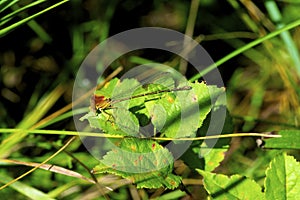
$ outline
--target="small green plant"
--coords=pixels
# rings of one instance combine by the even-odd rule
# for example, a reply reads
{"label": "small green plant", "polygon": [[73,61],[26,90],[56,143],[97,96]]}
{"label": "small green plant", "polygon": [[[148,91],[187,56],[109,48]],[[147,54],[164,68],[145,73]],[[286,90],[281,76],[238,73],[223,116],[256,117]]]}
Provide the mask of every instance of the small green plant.
{"label": "small green plant", "polygon": [[[0,70],[1,99],[0,104],[0,191],[1,199],[135,199],[246,199],[300,199],[299,151],[300,147],[299,114],[299,77],[300,71],[299,58],[299,1],[237,1],[233,0],[223,1],[209,0],[175,1],[99,1],[95,0],[83,1],[60,0],[55,2],[43,0],[32,1],[12,0],[0,0]],[[94,94],[88,92],[71,103],[72,78],[85,57],[97,44],[114,34],[140,26],[151,26],[168,27],[185,34],[203,45],[213,58],[221,58],[198,73],[179,57],[163,53],[147,53],[148,49],[131,52],[117,59],[105,73],[106,81]],[[167,65],[191,79],[182,85],[170,80],[165,86],[154,82],[143,86],[134,79],[112,79],[117,73],[108,74],[121,65],[127,71],[137,64],[157,63]],[[222,100],[224,89],[196,81],[218,67],[226,77],[231,76],[226,85],[227,106]],[[227,111],[223,129],[207,135],[206,131],[222,122],[211,120],[212,115],[224,116],[223,109]],[[183,154],[175,158],[172,150],[167,144],[188,144]],[[86,106],[71,110],[73,105],[94,96],[90,109]],[[89,124],[82,130],[76,130],[72,119],[74,115],[83,124]],[[82,144],[85,139],[91,139],[95,148],[88,151]],[[90,83],[82,81],[82,86]],[[197,106],[200,112],[193,111]]]}
{"label": "small green plant", "polygon": [[[218,109],[215,103],[224,90],[213,86],[208,86],[204,83],[191,83],[187,86],[168,90],[163,86],[155,84],[149,84],[145,87],[138,87],[140,84],[134,79],[125,79],[120,82],[118,79],[114,79],[101,89],[95,92],[96,95],[103,95],[110,99],[114,90],[121,91],[124,101],[110,100],[116,104],[111,104],[103,98],[94,103],[95,98],[92,98],[91,111],[81,119],[87,119],[92,127],[102,131],[111,135],[123,136],[123,138],[110,140],[115,146],[106,153],[98,166],[93,169],[94,173],[104,173],[106,172],[118,175],[131,180],[139,188],[158,188],[163,187],[171,189],[177,188],[181,182],[181,177],[173,174],[173,169],[174,161],[172,153],[158,140],[166,138],[174,139],[191,138],[201,134],[199,131],[203,125],[206,118],[212,109]],[[139,98],[124,98],[128,91],[132,91],[132,88],[136,88],[132,95]],[[142,132],[142,126],[149,126],[150,122],[152,128]],[[98,104],[103,106],[103,110],[97,107]],[[201,105],[198,113],[197,108]],[[143,93],[149,95],[138,95]]]}
{"label": "small green plant", "polygon": [[[189,89],[172,93],[152,92],[154,91],[162,91],[162,87],[154,84],[147,85],[147,89],[138,86],[141,85],[134,79],[125,79],[121,81],[114,79],[99,90],[95,91],[95,95],[104,95],[108,98],[103,98],[97,102],[92,98],[90,112],[80,120],[89,120],[90,126],[99,131],[103,131],[108,137],[109,143],[113,145],[106,149],[106,153],[98,165],[94,167],[93,173],[98,174],[108,173],[117,175],[129,180],[139,188],[155,188],[177,189],[182,182],[182,177],[174,173],[174,161],[172,153],[165,147],[164,139],[177,140],[192,139],[202,134],[206,129],[211,110],[219,107],[215,103],[222,93],[222,89],[212,86],[208,86],[203,83],[189,83]],[[300,170],[300,165],[293,157],[279,151],[267,169],[264,187],[265,192],[255,180],[239,174],[228,176],[212,172],[219,166],[229,148],[229,139],[221,139],[210,149],[206,140],[197,140],[193,142],[181,158],[191,169],[197,171],[204,179],[204,186],[210,197],[214,199],[295,199],[299,198],[297,192],[300,186],[300,174],[292,173]],[[299,131],[281,131],[275,134],[280,138],[263,139],[263,148],[287,148],[300,149]],[[181,95],[185,96],[185,101],[196,100],[197,105],[201,105],[200,112],[192,113],[191,118],[183,125],[179,117],[182,111],[188,109],[192,105],[178,101]],[[138,98],[126,98],[111,100],[113,91],[117,89],[124,95],[125,91],[133,91],[128,88],[137,86],[136,89],[132,95]],[[232,122],[228,115],[222,133],[232,133]],[[152,133],[140,132],[142,126],[146,125],[152,122]],[[190,119],[198,119],[195,127]],[[97,103],[103,106],[101,110],[97,110]],[[161,106],[166,112],[155,110]],[[184,131],[175,131],[182,125]],[[109,134],[120,138],[109,138]],[[164,122],[168,125],[164,127],[160,122]],[[214,93],[208,93],[209,87]],[[142,92],[149,95],[138,95]]]}
{"label": "small green plant", "polygon": [[300,163],[296,161],[293,157],[281,152],[270,162],[269,166],[266,171],[266,175],[264,183],[264,192],[259,184],[258,184],[252,179],[239,175],[233,175],[229,177],[221,174],[217,174],[209,172],[202,170],[196,170],[204,177],[204,186],[207,191],[212,199],[257,199],[261,200],[282,199],[299,199],[300,195],[299,193],[300,189]]}

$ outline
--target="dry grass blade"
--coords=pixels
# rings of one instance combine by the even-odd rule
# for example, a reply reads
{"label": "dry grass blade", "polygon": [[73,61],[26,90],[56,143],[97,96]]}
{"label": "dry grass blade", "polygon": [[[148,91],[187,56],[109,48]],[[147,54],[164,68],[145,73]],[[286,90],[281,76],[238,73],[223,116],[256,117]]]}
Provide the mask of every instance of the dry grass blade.
{"label": "dry grass blade", "polygon": [[23,174],[11,181],[0,187],[0,191],[1,190],[16,182],[22,178],[26,176],[31,173],[37,169],[38,169],[38,167],[46,163],[50,160],[56,156],[66,148],[71,142],[75,140],[76,137],[74,136],[72,137],[57,151],[52,155],[45,160],[41,163],[36,166],[32,169]]}
{"label": "dry grass blade", "polygon": [[46,170],[57,173],[72,177],[79,178],[83,180],[85,180],[92,183],[95,183],[95,181],[84,176],[74,171],[58,166],[50,164],[45,164],[30,162],[19,161],[15,160],[5,159],[0,159],[0,162],[12,163],[15,164],[28,166],[33,167],[37,167],[37,168]]}
{"label": "dry grass blade", "polygon": [[[64,92],[66,88],[62,85],[58,85],[55,89],[40,100],[38,104],[33,111],[29,114],[18,124],[17,128],[24,129],[33,129],[32,126],[36,123],[48,112],[61,96]],[[8,137],[1,142],[0,148],[0,152],[1,158],[4,158],[8,156],[13,150],[16,144],[17,145],[24,138],[28,135],[28,132],[24,131],[16,131]]]}
{"label": "dry grass blade", "polygon": [[45,118],[40,121],[32,127],[32,129],[36,129],[50,121],[52,119],[72,109],[72,105],[73,106],[78,104],[90,96],[95,90],[100,88],[106,83],[109,81],[119,73],[123,70],[123,67],[119,67],[111,74],[101,83],[99,84],[94,88],[93,88],[90,90],[84,95],[78,99],[73,102],[69,104],[57,111]]}

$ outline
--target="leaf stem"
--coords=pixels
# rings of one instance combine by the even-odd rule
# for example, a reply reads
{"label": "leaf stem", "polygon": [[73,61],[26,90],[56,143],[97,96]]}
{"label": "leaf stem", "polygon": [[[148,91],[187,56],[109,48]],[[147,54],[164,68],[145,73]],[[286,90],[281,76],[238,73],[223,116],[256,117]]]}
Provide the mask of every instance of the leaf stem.
{"label": "leaf stem", "polygon": [[[0,129],[0,133],[11,132],[23,131],[32,134],[45,134],[52,135],[50,134],[59,135],[67,135],[80,136],[87,137],[87,136],[91,137],[112,138],[121,138],[119,139],[125,138],[129,138],[128,136],[118,135],[113,135],[105,133],[86,132],[70,131],[47,130],[34,130],[14,129]],[[247,137],[251,136],[262,137],[277,138],[282,136],[280,135],[274,135],[268,134],[271,132],[266,132],[262,133],[234,133],[230,134],[214,135],[190,138],[167,138],[159,137],[139,138],[140,139],[148,139],[164,141],[174,141],[172,140],[181,141],[194,141],[199,140],[214,139],[221,138],[242,137]]]}

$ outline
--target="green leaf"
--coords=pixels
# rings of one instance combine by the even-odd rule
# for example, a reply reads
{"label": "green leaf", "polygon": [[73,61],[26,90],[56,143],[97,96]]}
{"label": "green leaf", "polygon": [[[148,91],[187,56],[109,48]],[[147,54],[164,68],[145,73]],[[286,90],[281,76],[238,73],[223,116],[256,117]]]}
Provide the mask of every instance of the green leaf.
{"label": "green leaf", "polygon": [[229,177],[225,175],[212,173],[197,169],[198,172],[203,176],[204,180],[204,186],[207,191],[212,198],[217,200],[218,199],[222,200],[225,199],[240,199],[247,200],[247,199],[251,200],[255,199],[257,200],[264,199],[264,196],[261,190],[261,187],[254,181],[248,178],[238,175],[233,175]]}
{"label": "green leaf", "polygon": [[[91,112],[83,118],[81,118],[81,120],[85,118],[87,118],[91,127],[99,129],[112,135],[120,135],[127,136],[140,137],[140,135],[138,129],[138,119],[132,114],[130,114],[131,120],[124,121],[127,123],[122,122],[122,120],[119,120],[117,125],[114,121],[111,121],[112,117],[111,115],[103,115],[97,116],[92,112]],[[128,123],[133,122],[130,124]]]}
{"label": "green leaf", "polygon": [[114,148],[106,154],[97,166],[93,169],[94,173],[111,173],[122,177],[130,180],[137,185],[138,188],[154,188],[165,187],[171,189],[178,187],[181,181],[181,177],[172,174],[173,164],[173,159],[172,155],[168,150],[157,143],[157,142],[149,140],[144,140],[133,138],[125,138],[120,141],[118,147]]}
{"label": "green leaf", "polygon": [[203,142],[201,146],[199,154],[202,155],[204,155],[205,166],[204,167],[205,171],[212,171],[217,167],[219,166],[221,161],[223,160],[225,156],[225,151],[226,153],[229,147],[228,145],[223,147],[217,148],[209,148],[206,143],[207,142]]}
{"label": "green leaf", "polygon": [[[92,127],[101,129],[106,133],[128,136],[137,138],[112,139],[108,140],[113,144],[112,149],[108,151],[98,165],[94,169],[94,173],[112,173],[131,180],[139,188],[156,188],[163,187],[171,189],[177,188],[182,178],[172,174],[173,164],[173,157],[171,153],[157,142],[142,138],[147,137],[159,133],[161,137],[194,137],[198,128],[202,126],[203,122],[211,110],[213,105],[224,90],[213,86],[208,86],[204,83],[190,83],[191,90],[184,89],[170,92],[168,87],[163,84],[149,84],[143,87],[134,79],[125,79],[115,84],[109,84],[96,93],[112,99],[109,109],[105,109],[99,114],[91,112],[81,119],[87,119]],[[209,162],[211,170],[216,167],[223,158],[220,150],[209,157]],[[151,122],[154,128],[146,133],[141,134],[144,126],[149,124]],[[115,93],[110,96],[106,96],[107,93]],[[174,84],[171,79],[167,82]],[[178,85],[179,88],[184,86]]]}
{"label": "green leaf", "polygon": [[114,89],[118,83],[119,81],[119,79],[117,78],[115,78],[113,79],[104,85],[104,87],[100,89],[95,91],[94,94],[107,97],[107,98],[111,98],[113,93]]}
{"label": "green leaf", "polygon": [[138,117],[142,118],[141,115],[145,115],[145,113],[141,111],[141,109],[134,113],[129,111],[133,108],[141,106],[144,102],[144,96],[138,98],[130,99],[126,99],[136,95],[136,93],[140,94],[145,92],[140,83],[135,79],[124,79],[121,83],[118,78],[114,78],[113,80],[108,83],[102,88],[96,91],[95,94],[106,97],[110,102],[109,107],[103,108],[100,113],[95,113],[91,112],[88,114],[81,118],[81,120],[87,119],[89,122],[91,127],[100,129],[107,133],[128,136],[133,136],[137,137],[141,136],[139,133],[140,122]]}
{"label": "green leaf", "polygon": [[[192,169],[198,168],[207,171],[212,171],[219,166],[220,162],[225,158],[225,152],[227,152],[229,147],[230,139],[225,138],[223,139],[219,139],[213,143],[208,143],[212,141],[210,140],[198,141],[194,141],[190,149],[186,152],[184,154],[181,158],[188,166]],[[232,133],[233,131],[232,118],[227,111],[223,129],[221,134]],[[211,119],[210,113],[204,121],[202,126],[198,132],[201,133],[206,133]],[[217,108],[213,111],[219,114]],[[205,136],[204,134],[200,136]]]}
{"label": "green leaf", "polygon": [[[154,126],[157,130],[157,131],[162,132],[165,136],[170,137],[184,137],[184,133],[182,132],[181,131],[180,136],[177,134],[179,130],[181,124],[183,123],[181,117],[181,109],[185,109],[181,107],[180,108],[180,104],[177,100],[176,102],[176,97],[177,96],[188,93],[186,92],[188,91],[181,91],[176,93],[176,95],[169,93],[165,94],[164,97],[159,99],[155,101],[149,101],[145,102],[145,106],[148,111],[149,111],[151,118],[151,120]],[[184,130],[187,132],[188,134],[188,130]],[[194,133],[196,129],[195,127],[194,131]]]}
{"label": "green leaf", "polygon": [[283,137],[277,138],[270,138],[264,139],[265,143],[264,147],[267,148],[272,148],[291,149],[300,149],[300,130],[282,130],[277,133]]}
{"label": "green leaf", "polygon": [[180,91],[176,92],[175,96],[171,93],[166,94],[165,97],[160,99],[156,101],[151,101],[144,103],[149,112],[152,118],[151,117],[152,122],[156,128],[162,132],[166,137],[176,138],[177,137],[191,137],[195,136],[196,130],[202,126],[204,120],[210,111],[212,106],[212,102],[223,92],[223,89],[212,86],[208,86],[204,83],[190,83],[192,90]]}
{"label": "green leaf", "polygon": [[200,111],[200,118],[199,122],[198,127],[201,127],[209,112],[211,111],[212,103],[216,101],[217,97],[224,92],[224,89],[222,88],[218,88],[215,86],[207,86],[204,82],[198,83],[197,82],[192,85],[193,89],[194,90],[196,95],[196,99],[199,105]]}
{"label": "green leaf", "polygon": [[[223,91],[223,89],[212,86],[208,86],[204,83],[190,83],[192,90],[184,90],[169,92],[160,92],[169,89],[160,84],[148,84],[147,87],[142,86],[136,79],[125,79],[121,82],[116,78],[94,93],[112,100],[108,107],[102,108],[101,113],[94,114],[89,114],[81,119],[88,119],[92,127],[101,129],[105,132],[113,134],[132,136],[144,136],[139,133],[141,127],[148,125],[151,121],[154,128],[152,131],[148,129],[146,135],[147,136],[156,134],[158,132],[163,136],[175,138],[176,137],[191,137],[195,136],[197,129],[202,125],[204,120],[211,109],[212,104]],[[140,96],[137,98],[131,98],[135,96]],[[178,87],[183,87],[179,85]]]}
{"label": "green leaf", "polygon": [[227,152],[229,147],[229,145],[224,146],[220,147],[209,148],[206,143],[206,142],[201,143],[201,147],[197,147],[189,148],[184,154],[181,158],[191,169],[200,168],[205,170],[206,171],[212,171],[217,167],[218,167],[225,156],[225,152]]}
{"label": "green leaf", "polygon": [[265,191],[266,199],[287,199],[291,200],[295,199],[296,200],[300,199],[300,163],[298,162],[291,156],[286,155],[286,153],[283,153],[274,158],[271,162],[269,167],[266,172],[265,187]]}
{"label": "green leaf", "polygon": [[[213,141],[216,143],[212,143],[212,140],[204,140],[200,147],[198,157],[203,157],[205,165],[203,169],[206,171],[212,171],[217,167],[218,167],[220,163],[224,158],[225,156],[225,152],[227,152],[229,147],[230,141],[230,139],[226,138],[224,139],[217,139],[217,141]],[[225,120],[223,128],[221,134],[225,134],[232,133],[234,129],[232,119],[227,110]],[[222,111],[222,108],[221,110],[219,106],[218,108],[214,108],[214,112],[221,115]],[[208,123],[212,123],[210,120],[206,121],[206,119],[202,127],[205,129],[206,128],[207,128]],[[210,118],[210,114],[209,116],[206,118]],[[204,132],[207,133],[206,129]],[[215,124],[219,122],[214,122]],[[200,129],[201,130],[203,131],[203,129]]]}

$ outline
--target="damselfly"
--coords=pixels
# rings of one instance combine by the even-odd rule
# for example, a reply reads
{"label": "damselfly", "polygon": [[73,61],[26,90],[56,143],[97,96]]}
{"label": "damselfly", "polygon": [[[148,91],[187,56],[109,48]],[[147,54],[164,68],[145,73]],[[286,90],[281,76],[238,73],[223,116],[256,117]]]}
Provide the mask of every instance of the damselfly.
{"label": "damselfly", "polygon": [[193,88],[189,86],[182,86],[184,87],[180,87],[171,89],[167,89],[150,92],[122,98],[118,99],[114,99],[108,98],[102,95],[100,95],[94,94],[91,99],[91,110],[99,114],[107,109],[113,108],[113,104],[118,103],[124,101],[133,99],[143,97],[150,95],[154,95],[162,93],[174,92],[178,91],[189,90]]}

